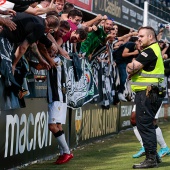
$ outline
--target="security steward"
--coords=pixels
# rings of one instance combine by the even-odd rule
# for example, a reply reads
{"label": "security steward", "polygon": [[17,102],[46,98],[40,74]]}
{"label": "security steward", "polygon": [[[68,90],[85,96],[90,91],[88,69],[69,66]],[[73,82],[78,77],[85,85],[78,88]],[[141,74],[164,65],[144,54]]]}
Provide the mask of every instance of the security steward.
{"label": "security steward", "polygon": [[163,98],[164,89],[162,85],[164,78],[164,66],[160,48],[158,44],[155,32],[152,27],[139,27],[138,34],[139,42],[143,50],[141,52],[136,59],[127,65],[127,72],[128,72],[132,90],[136,93],[135,97],[136,111],[136,121],[137,127],[142,138],[143,143],[145,150],[146,155],[146,159],[142,163],[133,165],[133,169],[137,169],[150,168],[157,167],[157,163],[161,162],[157,154],[157,148],[156,133],[154,123],[153,123],[155,115],[157,111],[161,105]]}

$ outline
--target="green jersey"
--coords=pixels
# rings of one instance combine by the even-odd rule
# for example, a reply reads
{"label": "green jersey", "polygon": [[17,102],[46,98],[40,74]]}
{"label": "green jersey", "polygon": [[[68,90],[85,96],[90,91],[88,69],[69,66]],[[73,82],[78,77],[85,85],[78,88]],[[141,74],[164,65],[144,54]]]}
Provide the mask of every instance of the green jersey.
{"label": "green jersey", "polygon": [[104,43],[107,36],[108,35],[104,32],[103,27],[98,27],[98,30],[97,31],[93,31],[89,33],[88,32],[88,36],[87,39],[83,42],[81,43],[80,52],[82,53],[86,53],[85,57],[86,56],[87,58],[90,54],[94,53],[93,52],[99,45]]}

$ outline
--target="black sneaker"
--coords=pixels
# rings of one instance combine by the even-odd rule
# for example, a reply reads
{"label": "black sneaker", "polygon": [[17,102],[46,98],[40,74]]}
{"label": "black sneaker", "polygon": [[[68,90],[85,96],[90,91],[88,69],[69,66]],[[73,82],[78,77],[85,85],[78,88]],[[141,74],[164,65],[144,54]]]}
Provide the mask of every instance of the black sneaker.
{"label": "black sneaker", "polygon": [[157,161],[152,159],[145,159],[145,161],[140,163],[141,164],[137,164],[133,165],[133,169],[141,169],[152,168],[157,167]]}
{"label": "black sneaker", "polygon": [[162,162],[162,160],[160,156],[159,156],[157,152],[156,156],[156,160],[158,164]]}

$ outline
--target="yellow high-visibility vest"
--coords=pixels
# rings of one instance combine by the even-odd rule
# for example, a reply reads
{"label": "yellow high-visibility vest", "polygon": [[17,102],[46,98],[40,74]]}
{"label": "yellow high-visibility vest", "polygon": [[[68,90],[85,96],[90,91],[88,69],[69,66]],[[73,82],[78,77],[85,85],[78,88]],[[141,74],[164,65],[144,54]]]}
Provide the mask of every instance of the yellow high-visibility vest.
{"label": "yellow high-visibility vest", "polygon": [[132,76],[131,82],[130,82],[132,90],[136,92],[138,91],[145,90],[146,90],[147,86],[150,85],[158,85],[158,82],[162,82],[164,78],[164,66],[161,51],[159,46],[158,43],[155,43],[144,49],[145,51],[147,48],[151,48],[154,52],[157,57],[157,59],[155,67],[153,71],[144,71],[142,68],[139,72]]}

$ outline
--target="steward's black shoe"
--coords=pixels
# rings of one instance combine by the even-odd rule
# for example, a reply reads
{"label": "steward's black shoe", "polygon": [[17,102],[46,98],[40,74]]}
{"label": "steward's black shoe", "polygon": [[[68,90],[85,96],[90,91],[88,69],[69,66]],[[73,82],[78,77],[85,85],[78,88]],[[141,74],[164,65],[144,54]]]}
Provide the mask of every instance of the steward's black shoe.
{"label": "steward's black shoe", "polygon": [[157,154],[156,155],[156,160],[158,164],[162,162],[162,161],[161,157]]}
{"label": "steward's black shoe", "polygon": [[140,163],[141,164],[137,164],[133,165],[133,169],[141,169],[152,168],[157,167],[157,161],[154,159],[146,159],[145,161]]}

